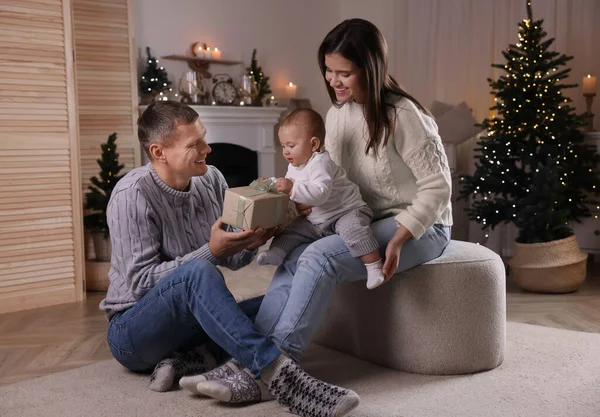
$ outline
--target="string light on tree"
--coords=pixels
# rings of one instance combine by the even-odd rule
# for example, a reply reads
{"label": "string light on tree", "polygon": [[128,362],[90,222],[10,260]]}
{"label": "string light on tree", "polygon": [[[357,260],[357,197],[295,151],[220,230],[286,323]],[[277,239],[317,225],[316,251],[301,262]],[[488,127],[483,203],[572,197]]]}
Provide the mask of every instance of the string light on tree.
{"label": "string light on tree", "polygon": [[159,60],[154,58],[149,47],[146,48],[147,58],[147,65],[145,70],[141,77],[139,84],[139,90],[146,101],[159,100],[169,100],[166,93],[172,91],[171,85],[172,84],[163,66],[158,67]]}
{"label": "string light on tree", "polygon": [[488,81],[495,99],[491,110],[496,111],[494,117],[483,121],[480,125],[489,133],[478,141],[480,151],[476,156],[476,170],[473,175],[461,178],[460,199],[471,199],[471,207],[468,211],[469,218],[481,224],[486,233],[500,223],[513,222],[519,230],[518,243],[546,242],[566,237],[572,233],[568,225],[570,221],[592,215],[588,206],[600,181],[598,166],[600,158],[593,147],[584,144],[580,128],[585,125],[585,115],[577,115],[563,91],[574,86],[563,82],[571,70],[564,65],[573,58],[550,49],[553,39],[547,39],[542,27],[543,20],[533,21],[531,1],[527,1],[528,18],[519,23],[518,42],[501,51],[506,63],[492,65],[505,73],[497,79]]}

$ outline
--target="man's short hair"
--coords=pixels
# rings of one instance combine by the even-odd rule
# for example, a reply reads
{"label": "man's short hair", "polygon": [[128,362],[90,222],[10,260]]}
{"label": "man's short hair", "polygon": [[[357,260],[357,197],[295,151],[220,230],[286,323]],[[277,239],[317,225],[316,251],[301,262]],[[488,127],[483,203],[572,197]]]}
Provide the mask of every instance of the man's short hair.
{"label": "man's short hair", "polygon": [[288,125],[297,124],[301,125],[306,131],[310,138],[315,137],[319,139],[322,146],[325,139],[325,124],[320,114],[314,110],[305,108],[304,108],[294,110],[285,117],[280,124],[280,129]]}
{"label": "man's short hair", "polygon": [[149,151],[150,145],[154,143],[166,144],[175,137],[179,124],[190,124],[195,122],[198,118],[198,113],[188,106],[184,104],[174,101],[160,101],[150,104],[138,119],[137,123],[138,127],[138,139],[149,158],[152,158]]}

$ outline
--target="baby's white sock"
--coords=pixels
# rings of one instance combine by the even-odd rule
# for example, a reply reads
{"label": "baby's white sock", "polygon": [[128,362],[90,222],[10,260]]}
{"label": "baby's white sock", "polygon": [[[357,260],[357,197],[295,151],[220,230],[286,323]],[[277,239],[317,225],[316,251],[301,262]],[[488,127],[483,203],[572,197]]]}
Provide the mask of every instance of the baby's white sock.
{"label": "baby's white sock", "polygon": [[278,266],[282,264],[285,258],[286,254],[282,249],[275,247],[268,250],[259,254],[257,258],[257,265],[273,265]]}
{"label": "baby's white sock", "polygon": [[367,283],[366,285],[368,289],[373,289],[382,284],[385,278],[382,271],[383,264],[383,260],[381,259],[376,262],[365,264],[367,271],[368,275],[367,279]]}

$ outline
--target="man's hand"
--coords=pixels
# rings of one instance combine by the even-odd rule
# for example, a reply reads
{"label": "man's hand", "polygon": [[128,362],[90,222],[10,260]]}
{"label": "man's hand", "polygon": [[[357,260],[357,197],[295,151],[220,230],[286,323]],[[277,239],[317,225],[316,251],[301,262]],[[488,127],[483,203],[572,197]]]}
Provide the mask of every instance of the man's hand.
{"label": "man's hand", "polygon": [[211,252],[216,259],[222,259],[233,255],[245,249],[252,249],[262,245],[271,236],[265,239],[269,232],[259,228],[259,229],[236,232],[228,232],[222,229],[223,223],[219,217],[211,229],[211,236],[208,245]]}
{"label": "man's hand", "polygon": [[278,226],[266,230],[260,229],[256,229],[257,234],[260,230],[261,232],[256,237],[256,241],[245,249],[254,249],[259,247],[263,245],[277,233],[280,233],[279,229],[283,230],[283,226]]}
{"label": "man's hand", "polygon": [[288,224],[282,224],[272,229],[268,229],[271,230],[273,230],[273,236],[277,236],[281,234],[285,229],[287,225]]}
{"label": "man's hand", "polygon": [[276,187],[277,191],[290,195],[292,191],[294,185],[292,181],[286,178],[277,178],[276,183]]}

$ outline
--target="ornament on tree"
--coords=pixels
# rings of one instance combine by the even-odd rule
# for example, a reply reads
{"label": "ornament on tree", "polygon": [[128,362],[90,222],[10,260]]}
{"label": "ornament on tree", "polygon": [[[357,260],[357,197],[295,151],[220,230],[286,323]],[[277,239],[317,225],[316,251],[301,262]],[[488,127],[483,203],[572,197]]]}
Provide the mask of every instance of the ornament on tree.
{"label": "ornament on tree", "polygon": [[159,100],[168,100],[167,93],[168,92],[172,91],[171,84],[172,84],[164,67],[158,66],[159,60],[153,57],[148,46],[146,49],[147,56],[146,61],[146,68],[140,79],[139,86],[139,90],[143,97],[147,99],[150,98],[150,101]]}
{"label": "ornament on tree", "polygon": [[262,71],[262,69],[257,63],[256,56],[257,50],[254,48],[253,52],[250,66],[246,68],[246,73],[252,77],[257,89],[258,93],[255,100],[253,100],[253,105],[262,105],[262,100],[266,95],[271,94],[271,90],[268,82],[270,77],[266,77]]}
{"label": "ornament on tree", "polygon": [[119,156],[116,143],[117,138],[117,134],[113,133],[108,138],[107,142],[101,145],[102,152],[101,159],[97,159],[97,163],[101,169],[99,173],[100,179],[96,176],[90,178],[91,183],[86,194],[86,203],[84,209],[92,211],[84,217],[84,225],[86,229],[98,232],[103,232],[105,238],[109,238],[109,231],[107,223],[106,210],[113,190],[116,184],[123,176],[118,174],[125,167],[118,160]]}
{"label": "ornament on tree", "polygon": [[571,70],[563,67],[573,58],[549,49],[555,39],[547,39],[542,27],[543,20],[533,21],[531,4],[530,0],[526,2],[528,18],[519,23],[518,43],[509,45],[508,49],[502,53],[507,63],[491,65],[506,72],[496,80],[488,79],[496,103],[491,109],[497,114],[478,125],[487,131],[487,136],[481,138],[478,144],[474,175],[461,178],[460,199],[471,198],[471,207],[467,211],[470,219],[482,224],[482,230],[493,228],[500,223],[514,223],[519,231],[517,243],[547,242],[568,237],[573,233],[568,223],[591,215],[589,204],[597,204],[593,199],[600,190],[599,156],[593,146],[586,145],[580,128],[586,125],[585,115],[577,115],[563,91],[577,85],[562,83]]}

